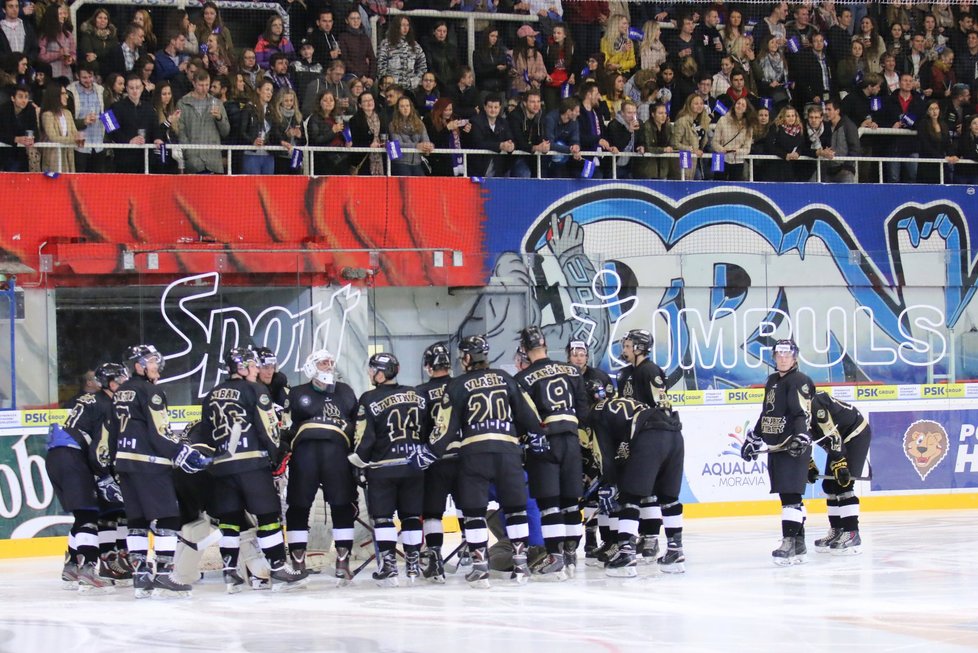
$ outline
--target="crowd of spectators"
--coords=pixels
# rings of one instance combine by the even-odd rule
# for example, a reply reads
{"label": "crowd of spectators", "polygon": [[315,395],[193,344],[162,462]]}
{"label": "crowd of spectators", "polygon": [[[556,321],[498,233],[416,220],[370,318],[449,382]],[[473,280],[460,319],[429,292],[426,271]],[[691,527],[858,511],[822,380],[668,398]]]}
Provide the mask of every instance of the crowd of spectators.
{"label": "crowd of spectators", "polygon": [[[767,154],[784,160],[755,160],[752,177],[759,180],[852,182],[877,180],[874,166],[834,160],[848,155],[889,157],[882,174],[885,182],[939,181],[978,182],[978,53],[977,8],[969,1],[836,3],[832,0],[764,4],[563,0],[282,0],[292,33],[277,12],[260,25],[228,25],[212,1],[180,11],[171,7],[91,6],[77,30],[60,0],[4,0],[0,32],[0,142],[0,167],[7,171],[41,170],[143,172],[143,149],[104,149],[104,143],[154,144],[149,164],[155,173],[223,173],[228,165],[245,174],[298,174],[310,169],[296,146],[367,147],[377,152],[315,152],[315,174],[384,174],[387,155],[394,175],[536,176],[575,177],[746,179],[748,155]],[[447,17],[469,11],[528,14],[526,23],[478,20],[475,42],[468,43],[464,22]],[[230,156],[218,150],[169,148],[172,143],[248,146]],[[446,18],[422,18],[388,13],[390,9],[438,9]],[[669,157],[592,157],[594,152],[665,154]],[[487,150],[479,155],[432,153],[433,148]],[[376,53],[368,29],[373,15],[379,15]],[[64,144],[61,149],[31,147],[41,141]]]}

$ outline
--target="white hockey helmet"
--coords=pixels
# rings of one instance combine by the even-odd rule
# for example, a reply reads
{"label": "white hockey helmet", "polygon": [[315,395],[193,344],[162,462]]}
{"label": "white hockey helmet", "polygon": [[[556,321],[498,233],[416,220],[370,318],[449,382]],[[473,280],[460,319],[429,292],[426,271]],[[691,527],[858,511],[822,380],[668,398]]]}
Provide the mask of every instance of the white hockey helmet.
{"label": "white hockey helmet", "polygon": [[[330,386],[334,384],[335,378],[333,369],[335,365],[335,359],[329,350],[323,348],[314,351],[308,355],[303,365],[302,370],[308,379],[317,381],[325,385]],[[319,369],[319,363],[324,361],[330,361],[329,369],[326,371]]]}

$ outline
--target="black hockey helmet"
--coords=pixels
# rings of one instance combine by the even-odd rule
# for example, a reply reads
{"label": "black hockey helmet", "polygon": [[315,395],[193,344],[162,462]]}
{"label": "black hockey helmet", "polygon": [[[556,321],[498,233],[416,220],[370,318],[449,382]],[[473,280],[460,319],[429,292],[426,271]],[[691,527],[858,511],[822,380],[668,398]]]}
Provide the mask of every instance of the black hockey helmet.
{"label": "black hockey helmet", "polygon": [[277,357],[274,351],[267,347],[259,347],[254,350],[257,356],[257,362],[259,366],[273,365],[277,365]]}
{"label": "black hockey helmet", "polygon": [[399,372],[399,361],[392,353],[382,352],[370,357],[368,365],[371,370],[371,377],[378,371],[383,372],[386,379],[389,380],[395,379]]}
{"label": "black hockey helmet", "polygon": [[114,381],[121,383],[128,379],[129,373],[124,364],[118,363],[102,363],[95,371],[95,379],[101,388],[108,389],[110,382]]}
{"label": "black hockey helmet", "polygon": [[643,354],[647,355],[653,344],[653,337],[650,331],[645,329],[631,329],[622,340],[632,342],[633,351],[637,354]]}
{"label": "black hockey helmet", "polygon": [[486,335],[474,335],[461,338],[458,349],[460,356],[468,355],[472,362],[476,363],[488,361],[489,343]]}
{"label": "black hockey helmet", "polygon": [[596,379],[588,379],[585,384],[586,390],[589,397],[596,402],[607,398],[607,390],[605,385]]}
{"label": "black hockey helmet", "polygon": [[126,365],[131,375],[135,370],[135,364],[138,363],[145,368],[150,360],[155,359],[157,362],[159,371],[162,372],[165,366],[165,360],[155,346],[147,344],[140,344],[131,346],[126,350],[125,357]]}
{"label": "black hockey helmet", "polygon": [[527,352],[534,349],[546,347],[546,339],[540,327],[535,325],[530,325],[521,330],[520,335],[520,346]]}
{"label": "black hockey helmet", "polygon": [[523,368],[527,367],[530,363],[530,360],[526,352],[522,346],[518,347],[518,348],[514,357],[514,362],[518,367]]}
{"label": "black hockey helmet", "polygon": [[451,355],[447,343],[440,341],[426,347],[423,356],[423,367],[434,370],[451,369]]}
{"label": "black hockey helmet", "polygon": [[566,349],[568,355],[575,350],[583,350],[587,353],[589,353],[589,346],[587,342],[583,340],[577,338],[571,337],[567,344]]}
{"label": "black hockey helmet", "polygon": [[228,374],[236,374],[241,366],[247,367],[250,362],[258,365],[259,358],[255,350],[248,347],[235,347],[230,349],[225,353],[224,360],[225,367]]}
{"label": "black hockey helmet", "polygon": [[799,353],[799,348],[795,341],[791,338],[777,340],[774,347],[774,354],[785,353],[790,353],[792,356],[797,357]]}

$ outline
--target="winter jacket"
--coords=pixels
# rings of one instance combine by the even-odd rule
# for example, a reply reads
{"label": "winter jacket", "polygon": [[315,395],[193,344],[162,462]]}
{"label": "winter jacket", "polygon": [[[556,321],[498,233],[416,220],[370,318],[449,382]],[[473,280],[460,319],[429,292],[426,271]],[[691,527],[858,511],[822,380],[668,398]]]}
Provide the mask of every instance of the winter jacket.
{"label": "winter jacket", "polygon": [[425,55],[420,45],[416,43],[412,45],[402,40],[392,47],[389,40],[385,39],[379,46],[377,69],[378,76],[391,75],[397,84],[406,89],[415,88],[420,84],[421,78],[427,70],[427,64]]}

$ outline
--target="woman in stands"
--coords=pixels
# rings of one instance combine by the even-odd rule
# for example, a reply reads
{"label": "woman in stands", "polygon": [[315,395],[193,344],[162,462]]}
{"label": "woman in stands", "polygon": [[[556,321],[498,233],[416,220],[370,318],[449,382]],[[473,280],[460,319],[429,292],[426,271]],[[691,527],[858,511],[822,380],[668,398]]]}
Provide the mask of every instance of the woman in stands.
{"label": "woman in stands", "polygon": [[955,167],[954,183],[971,184],[978,184],[978,115],[971,117],[967,123],[959,140],[957,153],[959,160]]}
{"label": "woman in stands", "polygon": [[400,158],[393,160],[391,164],[392,174],[396,176],[425,176],[426,172],[422,160],[422,155],[430,154],[433,147],[422,121],[409,97],[403,96],[397,100],[395,111],[389,126],[389,137],[391,141],[397,141],[403,150],[410,148],[418,149],[420,153],[402,151]]}
{"label": "woman in stands", "polygon": [[244,144],[253,144],[257,149],[244,152],[242,164],[242,173],[252,175],[262,174],[267,175],[274,174],[274,161],[271,153],[264,150],[265,144],[274,144],[269,137],[272,127],[271,104],[274,92],[274,86],[270,80],[263,80],[259,84],[255,94],[255,101],[245,110],[241,124],[240,140]]}
{"label": "woman in stands", "polygon": [[558,23],[553,26],[552,34],[549,38],[544,52],[544,60],[550,79],[543,85],[542,90],[544,105],[548,109],[557,107],[565,84],[573,85],[576,81],[575,70],[579,71],[576,64],[574,43],[565,26]]}
{"label": "woman in stands", "polygon": [[773,102],[775,111],[778,111],[791,100],[791,94],[789,88],[789,72],[787,62],[779,47],[778,39],[772,35],[765,38],[759,51],[762,53],[758,60],[761,76],[758,80],[759,94],[763,97],[770,98]]}
{"label": "woman in stands", "polygon": [[52,77],[56,80],[63,80],[66,84],[74,79],[73,65],[77,62],[77,46],[67,6],[60,4],[46,11],[41,22],[38,42],[39,50],[38,58],[42,61],[49,63],[52,68]]}
{"label": "woman in stands", "polygon": [[72,114],[68,109],[69,91],[59,83],[54,82],[46,85],[41,105],[41,126],[45,142],[62,144],[61,148],[43,148],[42,153],[42,168],[44,172],[72,173],[75,169],[74,162],[74,148],[78,135]]}
{"label": "woman in stands", "polygon": [[877,26],[873,18],[869,16],[864,16],[860,21],[859,28],[853,38],[853,40],[861,40],[864,46],[864,52],[872,72],[878,72],[882,69],[880,60],[885,51],[885,44],[882,37],[879,34]]}
{"label": "woman in stands", "polygon": [[740,181],[744,180],[744,166],[745,156],[750,153],[753,141],[754,119],[754,111],[746,97],[740,97],[734,104],[733,108],[720,118],[716,126],[712,143],[713,151],[718,152],[723,152],[725,161],[725,171],[714,173],[714,179],[723,180]]}
{"label": "woman in stands", "polygon": [[[673,126],[672,140],[671,145],[675,151],[690,151],[694,158],[694,171],[688,171],[684,174],[686,179],[702,179],[703,175],[700,157],[702,157],[709,141],[709,131],[711,119],[703,99],[698,94],[691,94],[687,98]],[[680,165],[678,159],[673,159],[674,173],[678,178]]]}
{"label": "woman in stands", "polygon": [[377,111],[377,100],[372,91],[364,91],[358,98],[359,111],[350,119],[350,128],[354,147],[368,147],[376,149],[378,153],[358,154],[352,155],[351,174],[368,175],[385,175],[383,158],[381,151],[384,147],[388,127],[386,119],[382,113]]}
{"label": "woman in stands", "polygon": [[434,72],[428,71],[422,76],[421,83],[417,88],[412,90],[412,95],[415,105],[417,111],[422,118],[428,115],[441,95],[439,88],[439,82]]}
{"label": "woman in stands", "polygon": [[206,43],[206,51],[204,57],[205,65],[212,78],[217,77],[229,77],[233,69],[233,64],[229,54],[225,51],[217,34],[210,34]]}
{"label": "woman in stands", "polygon": [[[455,116],[453,104],[449,98],[440,98],[425,121],[425,126],[434,147],[438,149],[462,149],[464,136],[471,131],[471,125],[468,120]],[[431,168],[431,175],[447,177],[463,175],[462,154],[434,154],[429,157]]]}
{"label": "woman in stands", "polygon": [[651,20],[645,22],[643,30],[644,36],[639,48],[640,56],[640,66],[642,70],[650,70],[657,74],[661,65],[665,63],[668,54],[665,47],[661,40],[661,28],[657,21]]}
{"label": "woman in stands", "polygon": [[[158,136],[165,145],[178,142],[179,119],[182,111],[176,107],[170,82],[162,81],[155,88],[153,95],[153,105],[156,112],[159,125]],[[160,150],[168,153],[165,159],[151,154],[151,171],[155,174],[175,174],[179,170],[178,157],[174,156],[175,151],[168,151],[164,148]]]}
{"label": "woman in stands", "polygon": [[386,37],[381,43],[378,49],[377,71],[379,76],[391,75],[395,83],[405,89],[412,89],[418,86],[423,75],[427,70],[426,58],[423,50],[416,40],[412,26],[407,16],[400,15],[390,19]]}
{"label": "woman in stands", "polygon": [[529,25],[523,25],[517,32],[517,40],[513,50],[513,68],[511,75],[513,92],[521,93],[533,88],[541,88],[550,78],[542,55],[536,45],[537,32]]}
{"label": "woman in stands", "polygon": [[258,39],[254,50],[257,56],[257,62],[261,68],[268,69],[272,55],[279,52],[285,54],[290,62],[296,58],[295,50],[292,44],[284,35],[284,23],[280,15],[274,14],[268,18],[264,31]]}
{"label": "woman in stands", "polygon": [[804,146],[804,127],[801,122],[797,110],[790,105],[781,109],[768,134],[767,141],[768,154],[777,156],[785,161],[785,165],[772,165],[767,168],[767,174],[768,180],[786,182],[799,181],[802,172],[797,164]]}
{"label": "woman in stands", "polygon": [[274,169],[276,175],[298,174],[302,172],[302,165],[293,155],[293,147],[306,145],[306,138],[298,100],[295,91],[291,89],[280,89],[276,95],[272,104],[270,119],[271,123],[271,132],[268,140],[275,145],[286,147],[285,151],[277,151],[274,156]]}
{"label": "woman in stands", "polygon": [[144,42],[141,50],[152,57],[158,51],[158,40],[154,32],[152,18],[148,10],[144,9],[138,9],[134,14],[131,22],[143,28],[144,34]]}
{"label": "woman in stands", "polygon": [[[930,100],[927,105],[925,118],[917,124],[918,153],[921,159],[941,159],[952,165],[958,163],[958,157],[953,154],[949,128],[941,116],[941,104],[936,100]],[[951,169],[942,163],[935,163],[919,162],[916,183],[934,184],[941,183],[940,170],[943,165],[945,169],[944,183],[949,183]]]}
{"label": "woman in stands", "polygon": [[865,49],[862,40],[853,40],[851,44],[851,52],[838,63],[836,80],[840,90],[848,93],[857,90],[859,84],[870,71],[868,61],[865,55]]}
{"label": "woman in stands", "polygon": [[498,28],[491,27],[480,34],[478,38],[476,47],[473,53],[473,63],[478,89],[484,93],[503,93],[507,90],[509,83],[509,71],[510,67],[507,61],[506,49],[500,40]]}
{"label": "woman in stands", "polygon": [[184,35],[185,39],[185,44],[183,49],[179,54],[189,57],[198,55],[200,51],[200,47],[194,27],[190,20],[186,10],[181,9],[173,12],[168,21],[169,29],[169,33],[178,32]]}
{"label": "woman in stands", "polygon": [[[767,145],[767,138],[771,126],[770,115],[770,110],[763,106],[757,109],[755,118],[756,122],[753,135],[753,140],[750,152],[753,155],[763,155],[770,154]],[[753,177],[750,176],[749,171],[747,176],[748,180],[761,181],[767,181],[767,167],[769,162],[760,160],[754,160],[750,164],[753,170]]]}
{"label": "woman in stands", "polygon": [[114,104],[122,99],[125,95],[125,80],[124,76],[118,73],[111,73],[106,78],[103,86],[104,90],[104,107],[109,108]]}
{"label": "woman in stands", "polygon": [[237,68],[238,72],[244,75],[247,82],[252,89],[257,90],[259,82],[264,78],[264,72],[257,63],[257,56],[253,48],[245,48],[241,53]]}
{"label": "woman in stands", "polygon": [[[321,91],[317,98],[316,108],[307,121],[306,128],[309,146],[344,147],[352,144],[344,139],[344,132],[346,125],[333,92],[329,90]],[[314,157],[314,164],[313,174],[317,176],[326,175],[344,175],[349,173],[349,158],[346,153],[336,152],[315,152]]]}
{"label": "woman in stands", "polygon": [[722,38],[726,52],[730,54],[734,54],[738,51],[734,49],[734,45],[738,39],[743,37],[744,33],[743,28],[743,14],[739,9],[731,8],[728,13],[727,20],[721,32]]}
{"label": "woman in stands", "polygon": [[629,36],[630,23],[627,17],[619,13],[610,17],[607,22],[605,31],[600,44],[600,51],[606,56],[605,68],[608,73],[619,73],[627,75],[635,68],[637,63],[634,45]]}
{"label": "woman in stands", "polygon": [[116,28],[111,22],[108,10],[100,6],[89,19],[82,23],[79,29],[79,36],[78,51],[80,60],[94,63],[100,72],[99,78],[104,77],[101,73],[101,65],[110,50],[118,44],[118,37]]}
{"label": "woman in stands", "polygon": [[[673,153],[672,140],[672,126],[669,120],[669,113],[665,104],[655,103],[650,110],[650,119],[642,125],[639,131],[636,146],[643,148],[645,153],[658,154]],[[670,158],[666,157],[649,157],[633,160],[633,176],[640,179],[660,179],[677,178],[671,176],[674,167]]]}
{"label": "woman in stands", "polygon": [[234,52],[232,37],[230,30],[223,24],[218,7],[214,2],[208,0],[203,6],[201,18],[197,22],[195,26],[195,31],[198,43],[203,44],[207,42],[207,36],[212,33],[218,34],[219,37],[226,52],[230,53]]}

